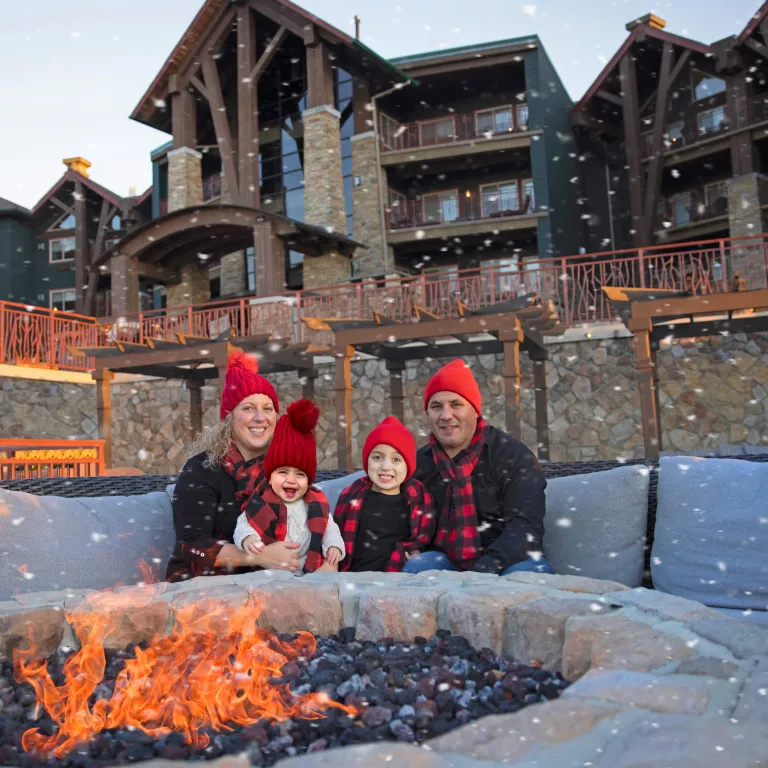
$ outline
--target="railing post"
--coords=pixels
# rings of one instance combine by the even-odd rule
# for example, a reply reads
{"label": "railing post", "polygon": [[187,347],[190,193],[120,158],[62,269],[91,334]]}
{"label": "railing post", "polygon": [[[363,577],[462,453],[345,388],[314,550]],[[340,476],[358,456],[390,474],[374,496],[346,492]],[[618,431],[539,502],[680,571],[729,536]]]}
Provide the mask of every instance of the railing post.
{"label": "railing post", "polygon": [[50,358],[49,365],[52,369],[56,369],[55,336],[55,313],[51,308],[49,311],[49,340]]}
{"label": "railing post", "polygon": [[724,293],[728,291],[728,269],[726,249],[725,239],[720,239],[720,251],[721,273],[721,289]]}
{"label": "railing post", "polygon": [[144,316],[144,312],[139,312],[139,338],[138,343],[143,345],[145,338],[145,331],[144,322],[145,318]]}
{"label": "railing post", "polygon": [[297,324],[296,337],[296,342],[299,343],[303,342],[304,335],[302,317],[302,295],[301,291],[296,291],[296,306],[297,310],[296,315]]}
{"label": "railing post", "polygon": [[242,337],[248,336],[247,335],[248,326],[246,322],[246,307],[245,300],[241,298],[240,301],[240,312],[239,335]]}
{"label": "railing post", "polygon": [[557,280],[563,285],[563,300],[565,316],[565,323],[570,325],[572,321],[572,313],[571,308],[569,305],[569,293],[568,282],[567,261],[564,256],[561,260],[561,274]]}
{"label": "railing post", "polygon": [[495,271],[495,267],[491,266],[489,271],[490,289],[490,302],[492,306],[496,300]]}
{"label": "railing post", "polygon": [[429,310],[430,308],[427,301],[427,285],[426,276],[422,273],[420,277],[421,288],[420,289],[422,306]]}
{"label": "railing post", "polygon": [[5,302],[0,302],[0,365],[5,362],[5,343],[6,334],[5,336],[6,316],[6,307]]}
{"label": "railing post", "polygon": [[645,273],[645,267],[644,250],[639,248],[638,253],[638,261],[640,272],[640,288],[646,288]]}
{"label": "railing post", "polygon": [[187,331],[190,335],[194,335],[193,328],[193,310],[192,305],[188,305],[188,327]]}

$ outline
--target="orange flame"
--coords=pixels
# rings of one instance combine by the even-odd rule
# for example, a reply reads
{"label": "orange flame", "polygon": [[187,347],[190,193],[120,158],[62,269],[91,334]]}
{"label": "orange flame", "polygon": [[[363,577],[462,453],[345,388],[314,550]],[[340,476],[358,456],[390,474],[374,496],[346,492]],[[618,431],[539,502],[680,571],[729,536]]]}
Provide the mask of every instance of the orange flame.
{"label": "orange flame", "polygon": [[286,684],[274,681],[285,663],[313,655],[316,647],[314,635],[303,631],[288,644],[255,624],[262,606],[252,595],[240,608],[210,598],[182,608],[175,613],[176,625],[169,636],[154,638],[144,651],[139,646],[118,675],[111,698],[96,700],[91,708],[88,702],[104,675],[106,665],[104,642],[116,628],[126,601],[116,594],[102,594],[68,617],[80,642],[80,650],[68,658],[63,668],[65,683],[57,688],[48,672],[47,661],[39,657],[31,630],[28,649],[14,651],[14,671],[17,682],[30,682],[42,705],[58,727],[54,736],[47,737],[34,727],[23,734],[22,744],[25,751],[61,758],[104,729],[136,728],[158,739],[177,731],[196,749],[205,749],[211,739],[203,730],[231,731],[233,725],[250,725],[264,718],[279,721],[295,717],[315,719],[323,717],[320,711],[333,706],[353,715],[357,712],[318,693],[295,695]]}
{"label": "orange flame", "polygon": [[29,573],[29,568],[27,564],[21,564],[20,566],[16,566],[15,569],[20,573],[24,574]]}

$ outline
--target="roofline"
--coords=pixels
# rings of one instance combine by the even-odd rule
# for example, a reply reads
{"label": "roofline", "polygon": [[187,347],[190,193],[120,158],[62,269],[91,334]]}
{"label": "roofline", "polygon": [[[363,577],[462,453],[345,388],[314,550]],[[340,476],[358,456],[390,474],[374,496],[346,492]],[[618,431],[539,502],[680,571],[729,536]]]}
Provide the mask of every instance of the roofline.
{"label": "roofline", "polygon": [[92,191],[104,198],[117,207],[121,208],[124,202],[122,198],[111,191],[95,182],[91,179],[75,171],[67,170],[51,188],[44,194],[30,211],[30,215],[35,215],[57,190],[66,183],[70,181],[79,181]]}
{"label": "roofline", "polygon": [[0,200],[8,204],[8,207],[0,207],[0,217],[17,217],[28,218],[32,215],[29,209],[5,198],[0,198]]}
{"label": "roofline", "polygon": [[154,161],[165,155],[169,151],[173,148],[173,139],[172,139],[157,147],[150,152],[150,159]]}
{"label": "roofline", "polygon": [[468,54],[474,54],[484,52],[511,52],[519,49],[523,46],[539,45],[540,41],[537,35],[513,38],[476,44],[420,53],[393,58],[388,61],[399,67],[417,66],[421,64],[433,64],[447,58],[458,57]]}
{"label": "roofline", "polygon": [[711,46],[693,40],[656,29],[647,24],[639,24],[634,28],[611,59],[606,65],[584,95],[574,104],[573,111],[581,111],[585,109],[588,103],[599,89],[605,80],[615,68],[634,42],[642,36],[651,37],[704,54],[711,53]]}
{"label": "roofline", "polygon": [[739,34],[737,39],[739,44],[743,44],[747,38],[751,36],[751,35],[768,14],[768,1],[763,3],[756,13],[753,16],[742,32]]}

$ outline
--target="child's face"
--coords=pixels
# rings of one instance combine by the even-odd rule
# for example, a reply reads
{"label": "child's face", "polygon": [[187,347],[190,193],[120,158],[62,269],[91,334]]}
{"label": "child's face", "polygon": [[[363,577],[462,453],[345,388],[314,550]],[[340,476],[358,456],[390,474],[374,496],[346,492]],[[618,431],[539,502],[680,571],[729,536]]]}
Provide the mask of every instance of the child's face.
{"label": "child's face", "polygon": [[378,444],[369,454],[367,470],[368,477],[380,492],[384,493],[395,494],[399,492],[400,487],[406,478],[407,470],[405,459],[398,451],[391,446],[384,444]]}
{"label": "child's face", "polygon": [[286,503],[294,502],[302,498],[306,493],[308,486],[308,476],[302,471],[293,467],[280,467],[272,472],[270,479],[270,486],[279,499]]}

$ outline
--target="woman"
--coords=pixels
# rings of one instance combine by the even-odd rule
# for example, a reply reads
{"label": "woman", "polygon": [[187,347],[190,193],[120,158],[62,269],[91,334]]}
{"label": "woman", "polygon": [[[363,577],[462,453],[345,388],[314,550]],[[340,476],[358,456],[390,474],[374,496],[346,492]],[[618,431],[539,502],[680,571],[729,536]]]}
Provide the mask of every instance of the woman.
{"label": "woman", "polygon": [[272,384],[259,374],[256,360],[236,351],[230,356],[221,404],[219,424],[199,435],[192,448],[193,456],[183,467],[176,485],[173,501],[173,512],[177,543],[167,568],[166,580],[181,581],[198,576],[248,572],[258,568],[294,571],[298,568],[297,544],[278,542],[268,545],[258,555],[240,552],[231,541],[242,504],[253,489],[265,483],[263,468],[264,456],[274,433],[279,407],[278,397]]}

